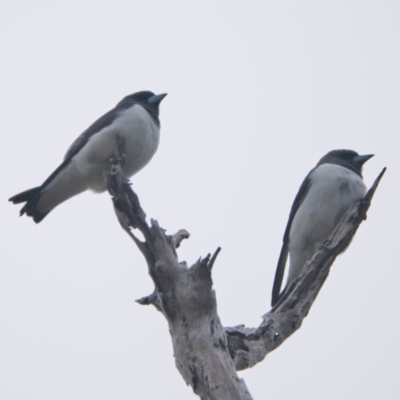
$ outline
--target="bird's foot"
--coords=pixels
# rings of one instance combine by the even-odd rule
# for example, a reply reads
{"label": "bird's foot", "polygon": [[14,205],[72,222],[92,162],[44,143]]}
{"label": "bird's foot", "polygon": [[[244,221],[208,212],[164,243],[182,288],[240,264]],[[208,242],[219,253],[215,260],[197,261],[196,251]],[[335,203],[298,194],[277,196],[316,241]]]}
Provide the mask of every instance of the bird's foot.
{"label": "bird's foot", "polygon": [[322,242],[316,242],[316,249],[319,250],[323,249],[328,250],[328,246],[331,244],[331,240],[327,239],[329,240],[326,240]]}
{"label": "bird's foot", "polygon": [[109,158],[109,162],[112,164],[117,164],[124,165],[126,162],[126,155],[122,153],[117,157],[115,154],[113,156]]}

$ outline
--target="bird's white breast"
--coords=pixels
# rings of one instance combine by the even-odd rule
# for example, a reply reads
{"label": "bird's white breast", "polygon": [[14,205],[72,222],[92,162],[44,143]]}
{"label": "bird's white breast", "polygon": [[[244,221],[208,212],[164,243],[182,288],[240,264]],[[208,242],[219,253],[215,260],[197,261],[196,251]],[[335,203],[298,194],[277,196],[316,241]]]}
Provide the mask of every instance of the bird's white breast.
{"label": "bird's white breast", "polygon": [[153,119],[143,107],[137,104],[126,110],[124,110],[111,124],[92,136],[81,150],[74,156],[72,161],[84,177],[88,188],[99,192],[105,190],[103,174],[110,170],[110,159],[114,153],[118,140],[122,140],[122,149],[125,155],[125,163],[123,166],[124,173],[129,177],[135,174],[149,162],[157,150],[160,135],[158,127]]}
{"label": "bird's white breast", "polygon": [[310,186],[305,198],[297,211],[292,223],[289,240],[290,264],[289,279],[291,279],[300,273],[306,261],[310,259],[318,246],[330,238],[331,235],[350,205],[355,201],[364,197],[366,193],[366,187],[361,177],[350,170],[341,166],[333,164],[322,164],[315,169],[310,175]]}

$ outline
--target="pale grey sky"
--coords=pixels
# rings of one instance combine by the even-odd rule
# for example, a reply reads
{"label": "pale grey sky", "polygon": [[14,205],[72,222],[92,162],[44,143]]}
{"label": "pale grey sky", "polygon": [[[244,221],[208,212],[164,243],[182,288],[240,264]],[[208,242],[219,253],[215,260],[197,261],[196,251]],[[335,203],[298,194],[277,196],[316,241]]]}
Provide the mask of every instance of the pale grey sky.
{"label": "pale grey sky", "polygon": [[27,218],[18,218],[19,208],[6,202],[11,195],[42,183],[61,161],[69,145],[89,125],[126,95],[142,89],[170,93],[161,105],[161,144],[153,161],[132,180],[145,211],[171,233],[185,227],[192,235],[179,250],[180,258],[190,263],[221,246],[223,250],[213,271],[220,316],[224,325],[259,325],[261,315],[268,311],[274,272],[291,203],[304,176],[329,149],[344,148],[377,155],[364,166],[364,177],[368,187],[384,166],[389,168],[375,197],[368,216],[348,251],[336,261],[330,276],[301,330],[253,369],[240,373],[255,399],[293,400],[371,400],[400,398],[399,303],[399,214],[400,2],[370,1],[209,1],[6,1],[0,4],[0,26],[2,137],[1,233],[2,253],[0,276],[0,399],[104,399],[179,400],[196,398],[175,369],[167,323],[156,310],[137,305],[134,300],[150,293],[153,287],[141,255],[118,225],[108,195],[85,193],[59,206],[39,226]]}

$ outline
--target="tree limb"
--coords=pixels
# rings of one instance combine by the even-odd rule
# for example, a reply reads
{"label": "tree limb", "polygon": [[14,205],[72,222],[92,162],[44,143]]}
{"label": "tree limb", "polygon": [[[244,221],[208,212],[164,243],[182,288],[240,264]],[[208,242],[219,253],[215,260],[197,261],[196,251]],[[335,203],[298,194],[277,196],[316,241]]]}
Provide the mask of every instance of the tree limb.
{"label": "tree limb", "polygon": [[263,316],[263,321],[258,328],[248,328],[242,327],[226,328],[230,352],[238,371],[253,366],[264,359],[267,354],[277,348],[301,326],[329,273],[330,268],[337,256],[347,248],[361,223],[366,219],[366,213],[370,206],[372,198],[386,169],[385,167],[377,178],[372,186],[363,199],[354,203],[343,217],[328,243],[315,253],[313,257],[305,266],[301,275],[290,284],[287,291],[273,308]]}
{"label": "tree limb", "polygon": [[[216,298],[212,285],[211,271],[220,250],[219,247],[212,256],[208,255],[190,267],[184,262],[179,262],[176,250],[182,241],[190,236],[184,229],[169,237],[154,219],[148,226],[138,199],[123,174],[120,163],[121,156],[116,154],[111,171],[106,176],[107,187],[112,197],[115,211],[122,228],[127,232],[143,254],[147,262],[149,273],[155,285],[154,293],[137,301],[143,305],[154,305],[167,319],[172,340],[177,368],[188,385],[204,400],[235,400],[252,399],[243,380],[238,377],[236,371],[251,367],[264,359],[266,355],[281,344],[301,326],[322,286],[336,257],[348,246],[361,223],[365,218],[373,196],[385,169],[380,174],[364,199],[355,203],[346,213],[329,242],[315,254],[311,261],[307,263],[302,274],[292,282],[285,294],[271,310],[263,316],[263,321],[258,328],[248,328],[241,326],[223,328],[217,313]],[[132,233],[131,227],[139,229],[145,238],[144,243]]]}

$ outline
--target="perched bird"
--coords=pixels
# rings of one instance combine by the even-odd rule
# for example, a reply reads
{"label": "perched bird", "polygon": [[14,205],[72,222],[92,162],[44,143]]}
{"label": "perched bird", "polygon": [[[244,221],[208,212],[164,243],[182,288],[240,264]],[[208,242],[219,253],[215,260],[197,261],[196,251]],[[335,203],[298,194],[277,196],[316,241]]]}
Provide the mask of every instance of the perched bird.
{"label": "perched bird", "polygon": [[309,173],[304,180],[296,196],[290,212],[289,218],[284,235],[282,247],[276,271],[272,294],[272,307],[276,304],[281,294],[280,291],[288,255],[290,253],[290,263],[286,286],[300,275],[306,262],[310,260],[316,251],[332,235],[335,228],[351,204],[355,201],[364,197],[367,190],[362,178],[362,165],[374,155],[359,155],[351,150],[335,150],[327,153]]}
{"label": "perched bird", "polygon": [[61,203],[74,196],[89,189],[95,192],[105,191],[104,172],[110,171],[110,162],[119,143],[124,157],[122,168],[125,175],[130,177],[143,168],[151,159],[157,150],[160,135],[159,104],[167,94],[154,95],[151,91],[142,91],[126,96],[115,107],[96,121],[77,138],[68,150],[61,165],[55,170],[41,186],[30,189],[14,196],[8,200],[14,203],[25,203],[19,214],[33,217],[34,222],[38,223],[52,210]]}

